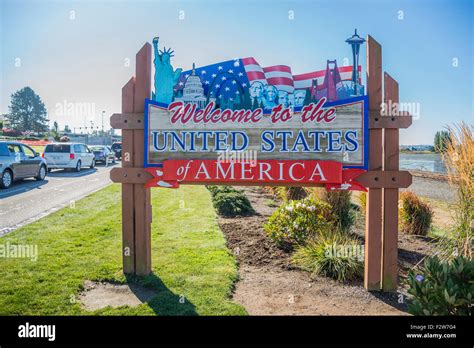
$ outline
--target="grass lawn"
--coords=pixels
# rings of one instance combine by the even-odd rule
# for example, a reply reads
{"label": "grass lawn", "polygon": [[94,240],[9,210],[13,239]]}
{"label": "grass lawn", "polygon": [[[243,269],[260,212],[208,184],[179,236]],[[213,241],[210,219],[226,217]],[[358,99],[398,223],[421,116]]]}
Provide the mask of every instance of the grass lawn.
{"label": "grass lawn", "polygon": [[114,184],[75,203],[75,207],[65,208],[0,238],[0,244],[32,244],[38,246],[38,258],[36,262],[29,259],[0,257],[0,315],[85,315],[89,314],[118,315],[246,315],[244,308],[230,299],[230,292],[237,275],[236,261],[226,248],[224,236],[218,227],[209,192],[202,186],[184,186],[178,190],[152,189],[153,218],[152,233],[152,259],[153,273],[145,278],[128,279],[155,290],[159,294],[148,303],[135,307],[106,308],[93,312],[86,312],[75,299],[82,289],[85,280],[100,281],[104,280],[122,283],[127,281],[121,270],[121,202],[120,185]]}

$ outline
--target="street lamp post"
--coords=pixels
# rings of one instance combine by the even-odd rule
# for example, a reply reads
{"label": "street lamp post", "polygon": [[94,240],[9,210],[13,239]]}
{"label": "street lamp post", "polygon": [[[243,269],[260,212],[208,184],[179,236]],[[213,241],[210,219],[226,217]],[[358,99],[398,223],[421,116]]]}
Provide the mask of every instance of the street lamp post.
{"label": "street lamp post", "polygon": [[360,45],[364,43],[365,39],[361,38],[357,33],[357,29],[355,29],[355,31],[354,35],[346,40],[347,43],[351,45],[353,57],[353,66],[352,81],[354,88],[354,93],[357,97],[359,94],[359,73],[358,69],[359,63],[359,57]]}

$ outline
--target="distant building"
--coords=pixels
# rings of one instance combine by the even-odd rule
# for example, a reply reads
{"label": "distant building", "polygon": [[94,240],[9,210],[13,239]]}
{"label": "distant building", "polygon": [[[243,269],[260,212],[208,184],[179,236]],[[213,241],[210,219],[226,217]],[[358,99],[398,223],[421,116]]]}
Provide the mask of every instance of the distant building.
{"label": "distant building", "polygon": [[202,109],[206,107],[207,99],[204,94],[204,89],[200,77],[196,75],[195,70],[195,65],[193,64],[192,74],[186,79],[184,87],[182,96],[175,98],[175,101],[181,101],[187,104],[196,104],[198,108]]}
{"label": "distant building", "polygon": [[7,114],[0,114],[0,122],[1,122],[3,126],[2,128],[4,129],[9,128],[10,123],[8,119],[7,118]]}
{"label": "distant building", "polygon": [[400,148],[400,150],[409,151],[434,151],[434,147],[431,145],[401,145]]}

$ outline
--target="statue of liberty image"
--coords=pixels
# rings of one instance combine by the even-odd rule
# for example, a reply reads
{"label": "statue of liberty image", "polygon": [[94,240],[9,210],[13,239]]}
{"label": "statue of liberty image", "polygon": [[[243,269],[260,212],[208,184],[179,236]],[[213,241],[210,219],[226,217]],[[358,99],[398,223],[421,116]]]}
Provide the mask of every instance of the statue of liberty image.
{"label": "statue of liberty image", "polygon": [[154,78],[154,87],[155,91],[152,96],[152,100],[170,105],[173,99],[174,87],[177,83],[182,70],[180,67],[174,71],[170,63],[170,59],[173,55],[174,51],[170,49],[163,48],[163,50],[158,50],[158,44],[159,38],[155,37],[153,40],[155,73]]}

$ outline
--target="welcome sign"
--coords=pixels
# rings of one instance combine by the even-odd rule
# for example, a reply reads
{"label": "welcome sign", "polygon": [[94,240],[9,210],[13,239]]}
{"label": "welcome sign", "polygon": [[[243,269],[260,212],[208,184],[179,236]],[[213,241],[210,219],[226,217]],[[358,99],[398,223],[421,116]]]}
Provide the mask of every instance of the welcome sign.
{"label": "welcome sign", "polygon": [[[289,65],[262,66],[255,58],[239,58],[198,67],[193,64],[190,70],[174,69],[171,64],[172,50],[158,47],[158,38],[144,45],[137,54],[136,73],[122,88],[122,113],[111,116],[111,126],[123,130],[123,167],[111,169],[111,181],[122,183],[122,225],[124,250],[132,250],[129,254],[124,253],[124,272],[145,275],[151,273],[151,216],[150,187],[176,188],[181,184],[276,186],[322,186],[329,190],[355,190],[368,191],[366,210],[364,287],[369,290],[394,290],[398,281],[397,264],[398,190],[409,186],[412,181],[409,171],[399,171],[399,129],[409,127],[413,121],[410,115],[393,115],[387,118],[379,109],[380,105],[400,102],[398,82],[386,72],[382,75],[382,46],[369,35],[365,41],[356,32],[345,42],[351,45],[353,56],[353,66],[338,67],[335,60],[327,60],[326,69],[295,74]],[[358,63],[359,47],[367,41],[367,95],[360,79],[361,68]],[[154,92],[149,81],[154,72]],[[369,130],[368,100],[371,104]],[[155,70],[150,69],[153,60]]]}
{"label": "welcome sign", "polygon": [[329,61],[325,70],[297,75],[292,75],[290,66],[261,67],[254,58],[237,59],[197,68],[184,72],[180,69],[173,70],[170,61],[174,51],[164,49],[158,51],[158,39],[153,40],[155,55],[155,91],[151,100],[145,100],[145,166],[162,168],[150,172],[166,181],[174,181],[184,183],[203,183],[290,184],[342,183],[343,169],[367,169],[368,153],[368,105],[366,96],[358,95],[364,88],[348,83],[354,75],[352,67],[338,68],[336,61]]}

